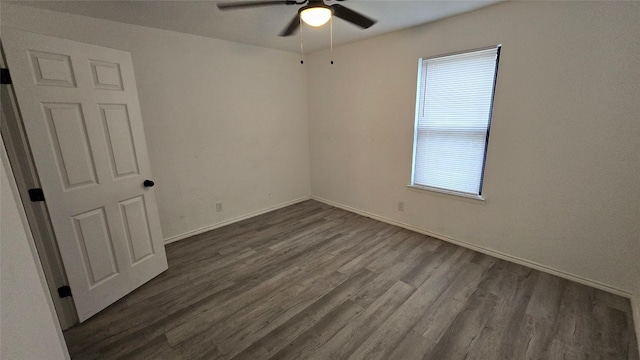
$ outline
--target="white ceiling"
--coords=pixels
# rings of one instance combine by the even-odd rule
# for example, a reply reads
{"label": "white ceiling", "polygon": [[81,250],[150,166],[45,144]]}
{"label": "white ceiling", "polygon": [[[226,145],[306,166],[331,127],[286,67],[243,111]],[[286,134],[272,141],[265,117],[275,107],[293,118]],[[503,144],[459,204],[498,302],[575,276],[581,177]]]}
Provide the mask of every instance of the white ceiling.
{"label": "white ceiling", "polygon": [[[277,36],[297,13],[297,9],[302,5],[281,5],[226,11],[219,11],[216,6],[217,1],[175,0],[171,1],[155,0],[122,0],[116,1],[85,0],[81,1],[10,1],[13,3],[115,21],[233,41],[292,52],[300,52],[300,32],[288,37]],[[374,25],[365,31],[340,19],[334,19],[333,28],[333,42],[334,46],[422,24],[489,5],[504,0],[476,0],[468,1],[446,0],[416,0],[412,1],[388,0],[349,0],[340,4],[379,21]],[[303,30],[304,52],[310,52],[329,48],[330,38],[328,26],[318,29],[305,26]],[[327,4],[333,4],[336,0],[328,0]]]}

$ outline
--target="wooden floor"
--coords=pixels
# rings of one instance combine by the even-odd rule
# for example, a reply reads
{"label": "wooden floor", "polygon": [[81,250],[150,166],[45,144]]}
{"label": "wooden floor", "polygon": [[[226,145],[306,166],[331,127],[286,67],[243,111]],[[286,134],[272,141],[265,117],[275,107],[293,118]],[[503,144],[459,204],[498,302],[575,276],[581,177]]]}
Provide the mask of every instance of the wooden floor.
{"label": "wooden floor", "polygon": [[86,322],[65,332],[70,354],[77,359],[377,359],[639,359],[629,300],[614,295],[498,259],[313,201],[307,201],[168,245],[169,270]]}

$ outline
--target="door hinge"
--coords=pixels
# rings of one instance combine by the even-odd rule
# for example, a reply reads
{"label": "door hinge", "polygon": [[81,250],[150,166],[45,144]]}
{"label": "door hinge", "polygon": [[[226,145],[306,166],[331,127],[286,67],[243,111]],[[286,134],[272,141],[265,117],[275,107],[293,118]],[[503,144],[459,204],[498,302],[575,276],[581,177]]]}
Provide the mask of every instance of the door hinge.
{"label": "door hinge", "polygon": [[29,196],[31,201],[34,202],[40,202],[45,201],[44,194],[41,188],[34,188],[28,190]]}
{"label": "door hinge", "polygon": [[60,298],[71,297],[72,295],[71,290],[69,286],[62,286],[57,289],[58,293]]}
{"label": "door hinge", "polygon": [[9,69],[2,68],[1,70],[0,68],[0,80],[1,84],[12,84],[12,82],[10,74]]}

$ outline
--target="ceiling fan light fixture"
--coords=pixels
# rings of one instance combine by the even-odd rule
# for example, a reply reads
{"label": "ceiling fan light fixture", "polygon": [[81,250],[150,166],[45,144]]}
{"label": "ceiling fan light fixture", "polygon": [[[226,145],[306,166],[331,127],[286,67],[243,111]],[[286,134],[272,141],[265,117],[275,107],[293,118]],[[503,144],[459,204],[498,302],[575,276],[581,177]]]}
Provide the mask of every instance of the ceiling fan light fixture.
{"label": "ceiling fan light fixture", "polygon": [[327,23],[331,18],[332,14],[332,10],[327,6],[312,6],[301,9],[300,14],[301,19],[307,24],[313,27],[319,27]]}

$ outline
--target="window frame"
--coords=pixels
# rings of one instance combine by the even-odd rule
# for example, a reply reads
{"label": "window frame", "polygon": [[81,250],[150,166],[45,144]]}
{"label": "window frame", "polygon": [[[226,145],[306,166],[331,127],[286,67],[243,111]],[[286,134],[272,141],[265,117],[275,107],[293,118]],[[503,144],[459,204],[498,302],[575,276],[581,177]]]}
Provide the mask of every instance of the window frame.
{"label": "window frame", "polygon": [[[416,99],[414,125],[413,150],[412,159],[411,178],[408,187],[412,189],[431,192],[448,197],[459,198],[480,202],[484,204],[485,200],[483,192],[485,174],[490,132],[492,123],[493,111],[499,66],[502,44],[498,44],[490,46],[455,52],[433,56],[420,58],[418,61],[418,69],[416,91]],[[486,131],[484,150],[478,193],[470,193],[438,187],[418,184],[415,183],[418,136],[419,131],[418,127],[420,119],[419,115],[421,110],[421,93],[423,80],[424,62],[429,60],[464,54],[478,52],[491,49],[496,49],[496,54],[495,67],[493,79]]]}

